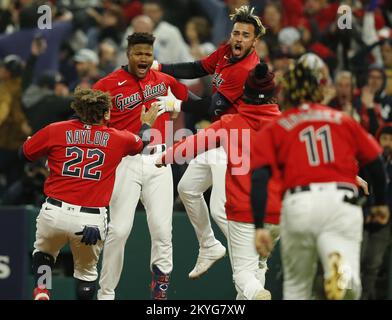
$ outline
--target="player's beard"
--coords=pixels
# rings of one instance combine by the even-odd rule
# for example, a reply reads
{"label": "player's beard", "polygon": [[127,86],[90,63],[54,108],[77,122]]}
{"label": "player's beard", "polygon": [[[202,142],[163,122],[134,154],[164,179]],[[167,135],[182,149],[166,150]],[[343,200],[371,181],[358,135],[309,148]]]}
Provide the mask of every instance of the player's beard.
{"label": "player's beard", "polygon": [[253,49],[253,47],[248,48],[245,52],[244,55],[243,55],[240,57],[236,57],[232,56],[229,58],[229,62],[231,63],[235,63],[243,59],[248,56]]}

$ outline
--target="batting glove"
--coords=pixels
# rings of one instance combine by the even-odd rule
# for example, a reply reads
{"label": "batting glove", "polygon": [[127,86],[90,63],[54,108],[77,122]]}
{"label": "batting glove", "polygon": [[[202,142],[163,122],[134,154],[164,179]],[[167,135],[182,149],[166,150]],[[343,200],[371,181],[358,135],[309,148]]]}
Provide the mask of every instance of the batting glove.
{"label": "batting glove", "polygon": [[154,103],[159,106],[158,111],[158,116],[166,112],[174,113],[178,113],[181,112],[181,108],[182,100],[177,99],[172,93],[170,87],[168,89],[167,96],[161,96],[157,97],[157,100],[160,100]]}
{"label": "batting glove", "polygon": [[100,232],[98,227],[96,226],[85,226],[83,230],[84,231],[76,232],[75,235],[82,235],[81,243],[85,243],[85,245],[95,245],[99,239],[100,241],[101,239]]}

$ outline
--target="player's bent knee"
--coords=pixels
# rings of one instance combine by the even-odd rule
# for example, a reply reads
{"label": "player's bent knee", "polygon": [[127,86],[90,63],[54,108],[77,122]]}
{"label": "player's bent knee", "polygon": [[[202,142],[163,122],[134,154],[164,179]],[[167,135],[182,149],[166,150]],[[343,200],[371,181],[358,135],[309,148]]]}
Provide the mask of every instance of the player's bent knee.
{"label": "player's bent knee", "polygon": [[211,208],[210,211],[211,215],[214,220],[215,221],[219,221],[217,222],[223,221],[227,221],[227,217],[223,207],[222,209],[215,209]]}
{"label": "player's bent knee", "polygon": [[178,185],[177,190],[181,199],[192,198],[199,198],[203,196],[203,191],[197,190],[195,190],[195,185],[190,185],[189,183],[185,182],[185,183],[181,180]]}
{"label": "player's bent knee", "polygon": [[180,195],[182,194],[186,194],[190,188],[188,184],[181,179],[178,184],[177,189],[177,190]]}
{"label": "player's bent knee", "polygon": [[42,275],[42,271],[40,267],[43,266],[47,266],[52,270],[54,266],[55,262],[55,258],[51,255],[40,251],[33,253],[32,265],[33,273],[37,281]]}
{"label": "player's bent knee", "polygon": [[76,288],[76,295],[78,300],[91,300],[93,299],[96,292],[96,281],[86,281],[78,279],[76,279],[77,283]]}
{"label": "player's bent knee", "polygon": [[131,227],[117,226],[113,226],[113,225],[109,227],[109,233],[112,238],[113,238],[117,241],[121,241],[126,242],[126,240],[127,240],[131,230]]}

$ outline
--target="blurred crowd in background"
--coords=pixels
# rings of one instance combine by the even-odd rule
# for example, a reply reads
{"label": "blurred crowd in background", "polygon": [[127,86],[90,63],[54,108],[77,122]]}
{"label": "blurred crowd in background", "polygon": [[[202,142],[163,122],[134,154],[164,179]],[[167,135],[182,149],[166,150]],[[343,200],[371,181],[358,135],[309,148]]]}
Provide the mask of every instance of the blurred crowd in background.
{"label": "blurred crowd in background", "polygon": [[[0,205],[30,204],[40,206],[44,199],[42,185],[48,173],[44,162],[25,165],[18,160],[18,148],[28,136],[50,123],[67,119],[73,115],[70,106],[73,90],[78,86],[89,87],[103,76],[127,63],[126,52],[126,37],[133,32],[149,32],[155,35],[154,55],[160,63],[186,62],[200,59],[208,55],[229,38],[232,25],[228,15],[245,3],[254,6],[268,32],[256,45],[258,56],[266,61],[275,73],[277,83],[293,61],[305,53],[313,53],[324,61],[319,75],[324,85],[324,103],[349,114],[382,143],[387,173],[391,179],[392,129],[389,123],[392,119],[392,1],[388,0],[200,0],[112,0],[59,0],[45,1],[23,0],[0,0]],[[369,224],[365,226],[363,299],[383,298],[375,291],[376,279],[383,272],[382,262],[390,240],[390,224],[383,228]],[[186,127],[194,131],[209,124],[208,120],[198,116],[182,114],[176,121],[175,128]],[[184,81],[192,92],[200,96],[211,94],[210,79]],[[40,5],[50,5],[52,15],[52,29],[37,29],[37,22],[42,14],[37,11]],[[340,17],[337,9],[343,4],[349,5],[352,14],[346,24],[350,28],[340,28],[337,22]],[[389,199],[392,207],[392,188]],[[370,196],[364,210],[371,200]]]}

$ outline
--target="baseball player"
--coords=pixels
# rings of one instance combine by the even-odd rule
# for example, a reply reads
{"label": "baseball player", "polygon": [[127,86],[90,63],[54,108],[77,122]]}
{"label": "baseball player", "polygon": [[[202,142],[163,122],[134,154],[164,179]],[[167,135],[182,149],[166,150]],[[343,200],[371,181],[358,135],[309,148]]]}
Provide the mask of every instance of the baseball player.
{"label": "baseball player", "polygon": [[263,256],[268,255],[272,247],[269,232],[262,228],[267,186],[273,165],[282,173],[284,193],[281,223],[281,251],[284,274],[284,299],[310,299],[318,256],[324,269],[324,286],[327,299],[359,299],[361,289],[360,276],[360,248],[362,236],[363,220],[361,207],[357,205],[358,192],[356,184],[356,176],[358,165],[365,166],[374,180],[375,205],[372,209],[374,215],[380,216],[385,223],[389,215],[388,208],[385,204],[385,176],[380,158],[381,148],[369,134],[349,116],[318,103],[322,98],[320,87],[312,70],[299,63],[285,75],[284,91],[285,101],[290,106],[296,106],[285,112],[257,134],[258,146],[254,156],[257,160],[258,169],[253,173],[253,186],[258,192],[260,205],[254,212],[257,229],[256,234],[256,245]]}
{"label": "baseball player", "polygon": [[[268,65],[260,63],[250,71],[244,87],[243,102],[239,106],[237,114],[224,115],[205,130],[200,131],[195,135],[189,137],[171,147],[158,163],[168,163],[182,161],[184,157],[189,160],[193,158],[198,154],[210,149],[222,146],[228,155],[228,162],[225,181],[226,185],[226,202],[225,206],[228,223],[228,232],[227,237],[234,282],[238,294],[236,299],[247,300],[268,300],[272,298],[270,292],[264,288],[266,267],[265,261],[259,261],[259,256],[254,245],[255,232],[249,194],[251,190],[251,180],[250,163],[254,146],[258,141],[253,138],[259,129],[280,115],[279,107],[275,102],[274,93],[275,87],[273,79],[275,75],[268,71]],[[269,200],[268,215],[267,221],[275,225],[279,224],[280,206],[279,189],[281,184],[279,179],[273,179],[269,187],[274,190]]]}
{"label": "baseball player", "polygon": [[[40,279],[48,270],[42,267],[53,268],[61,247],[69,243],[73,255],[74,265],[74,276],[77,280],[77,299],[91,300],[96,292],[97,264],[106,234],[106,223],[107,208],[113,189],[116,168],[124,156],[141,152],[144,144],[141,138],[131,133],[107,127],[106,123],[110,118],[111,99],[107,93],[85,89],[76,89],[72,106],[79,119],[54,123],[40,130],[25,142],[21,149],[21,156],[30,162],[47,155],[50,174],[44,185],[44,191],[47,198],[37,218],[37,229],[33,255],[33,273],[36,278],[36,287],[33,294],[35,300],[49,300],[49,289]],[[154,108],[147,113],[143,111],[141,115],[142,126],[140,133],[141,137],[157,118],[158,109]]]}
{"label": "baseball player", "polygon": [[[260,20],[253,12],[254,9],[247,6],[242,6],[230,17],[234,23],[229,43],[222,45],[209,56],[199,61],[176,64],[164,64],[159,66],[162,72],[172,75],[177,78],[188,79],[202,77],[209,74],[213,75],[213,93],[212,97],[203,98],[196,107],[195,102],[182,103],[175,101],[162,100],[166,102],[160,106],[167,111],[208,112],[216,121],[224,113],[230,114],[238,112],[238,106],[241,102],[244,84],[249,72],[260,61],[254,49],[256,40],[265,34],[265,29]],[[196,279],[206,272],[214,263],[225,255],[226,249],[215,237],[210,222],[208,208],[203,196],[204,192],[212,185],[212,190],[210,203],[211,215],[226,237],[228,232],[226,213],[224,208],[225,200],[225,177],[227,157],[222,147],[199,155],[195,160],[191,162],[178,185],[178,192],[193,226],[200,246],[198,258],[195,267],[189,274],[189,278]]]}
{"label": "baseball player", "polygon": [[[110,204],[110,220],[108,233],[103,254],[103,261],[99,284],[98,299],[115,299],[115,289],[119,281],[123,265],[125,244],[132,228],[136,206],[140,198],[146,210],[148,225],[151,237],[151,253],[150,268],[152,272],[151,294],[153,299],[166,299],[172,265],[172,228],[173,186],[171,168],[167,166],[163,171],[154,166],[154,157],[164,150],[166,141],[165,127],[170,120],[169,113],[162,113],[153,126],[154,132],[151,143],[154,147],[155,155],[145,154],[125,157],[117,169],[116,178],[113,194]],[[134,33],[127,38],[128,42],[127,54],[128,60],[128,65],[124,66],[98,81],[92,88],[111,93],[113,108],[109,125],[118,129],[125,129],[134,133],[138,132],[141,126],[139,119],[143,104],[148,109],[158,96],[167,96],[169,87],[177,98],[187,100],[188,96],[186,87],[169,75],[150,69],[153,59],[153,48],[154,38],[151,34],[141,33]]]}

